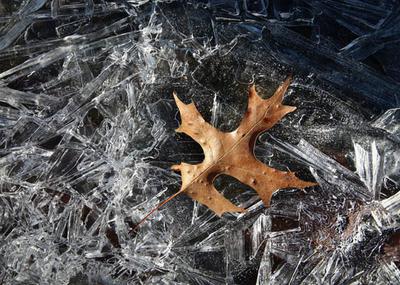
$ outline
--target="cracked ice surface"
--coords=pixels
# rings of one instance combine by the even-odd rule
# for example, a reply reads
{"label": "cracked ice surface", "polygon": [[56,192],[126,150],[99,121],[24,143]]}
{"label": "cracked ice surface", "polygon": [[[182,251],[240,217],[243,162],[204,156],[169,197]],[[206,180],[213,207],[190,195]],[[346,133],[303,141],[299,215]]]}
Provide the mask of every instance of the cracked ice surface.
{"label": "cracked ice surface", "polygon": [[[400,8],[396,1],[310,1],[218,0],[180,1],[44,0],[0,1],[0,284],[345,284],[400,284],[400,238],[400,131],[399,90],[400,72],[398,47]],[[218,189],[236,204],[247,208],[247,212],[219,217],[185,196],[179,196],[158,211],[136,231],[135,225],[160,202],[178,190],[181,178],[168,167],[180,161],[195,163],[204,159],[200,147],[188,137],[174,132],[179,120],[171,95],[174,89],[185,102],[194,101],[205,118],[215,126],[226,131],[236,128],[246,107],[246,94],[249,84],[254,83],[262,96],[268,97],[290,72],[295,78],[284,101],[298,108],[267,134],[261,135],[254,152],[260,160],[274,168],[295,170],[301,178],[318,181],[319,186],[305,190],[287,189],[274,194],[270,208],[265,208],[252,190],[229,177],[220,177],[215,182]]]}

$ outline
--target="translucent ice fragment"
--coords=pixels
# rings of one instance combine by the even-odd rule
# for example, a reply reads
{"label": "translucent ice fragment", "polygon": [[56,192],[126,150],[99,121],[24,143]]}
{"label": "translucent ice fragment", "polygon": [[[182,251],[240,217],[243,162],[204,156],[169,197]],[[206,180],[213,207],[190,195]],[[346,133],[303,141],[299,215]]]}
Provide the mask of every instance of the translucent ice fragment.
{"label": "translucent ice fragment", "polygon": [[363,181],[371,193],[373,197],[377,200],[379,199],[380,191],[384,174],[383,171],[384,158],[378,152],[376,142],[372,142],[371,145],[370,150],[365,150],[363,147],[356,143],[354,143],[355,157],[355,162],[357,173],[362,181]]}

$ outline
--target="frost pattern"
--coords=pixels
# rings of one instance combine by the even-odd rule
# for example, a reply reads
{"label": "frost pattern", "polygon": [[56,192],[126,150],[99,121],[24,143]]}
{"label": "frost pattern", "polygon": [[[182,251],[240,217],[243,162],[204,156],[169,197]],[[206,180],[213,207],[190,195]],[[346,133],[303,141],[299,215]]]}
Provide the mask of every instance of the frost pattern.
{"label": "frost pattern", "polygon": [[[395,1],[355,1],[201,0],[197,1],[103,0],[0,0],[0,284],[394,284],[400,284],[400,205],[399,60],[398,45],[400,9]],[[246,213],[218,217],[183,195],[165,206],[137,231],[133,230],[138,222],[163,199],[177,191],[181,179],[168,168],[179,161],[198,163],[203,157],[200,148],[189,138],[174,132],[179,120],[171,95],[175,89],[186,102],[193,100],[204,117],[221,130],[233,130],[239,122],[247,105],[245,94],[250,83],[255,83],[263,96],[267,98],[290,72],[296,77],[284,101],[299,108],[268,133],[261,136],[255,150],[257,157],[272,168],[296,170],[301,178],[316,180],[320,186],[304,191],[293,189],[276,192],[269,208],[265,208],[252,190],[227,177],[218,178],[216,185],[232,202],[247,209]]]}

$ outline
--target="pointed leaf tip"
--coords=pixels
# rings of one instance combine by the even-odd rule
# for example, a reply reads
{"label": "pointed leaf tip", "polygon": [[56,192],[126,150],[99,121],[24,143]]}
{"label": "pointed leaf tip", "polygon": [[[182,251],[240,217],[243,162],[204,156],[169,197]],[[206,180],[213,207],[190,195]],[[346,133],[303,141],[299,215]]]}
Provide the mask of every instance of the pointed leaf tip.
{"label": "pointed leaf tip", "polygon": [[290,106],[285,105],[284,107],[285,107],[287,111],[285,112],[290,113],[296,110],[297,108],[298,107]]}
{"label": "pointed leaf tip", "polygon": [[256,85],[252,84],[249,89],[248,96],[250,97],[256,95],[257,95],[256,88],[255,90],[255,86]]}
{"label": "pointed leaf tip", "polygon": [[172,165],[171,168],[172,170],[177,171],[181,171],[181,165]]}
{"label": "pointed leaf tip", "polygon": [[172,93],[175,101],[178,105],[178,103],[183,103],[179,98],[177,95],[177,92],[176,91],[172,91],[174,92]]}
{"label": "pointed leaf tip", "polygon": [[273,98],[273,100],[275,100],[279,102],[281,102],[283,101],[283,97],[286,92],[288,88],[291,83],[292,78],[291,75],[289,75],[284,82],[280,85],[271,98]]}

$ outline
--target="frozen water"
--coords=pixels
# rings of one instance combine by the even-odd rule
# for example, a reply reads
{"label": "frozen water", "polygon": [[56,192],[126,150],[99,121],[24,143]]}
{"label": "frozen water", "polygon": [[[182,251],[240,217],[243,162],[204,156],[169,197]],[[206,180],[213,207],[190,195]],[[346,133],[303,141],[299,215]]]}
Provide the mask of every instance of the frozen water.
{"label": "frozen water", "polygon": [[[353,0],[335,1],[200,0],[196,1],[104,0],[0,0],[0,284],[382,284],[400,284],[400,132],[400,64],[398,48],[400,7],[396,1]],[[270,208],[265,208],[254,191],[230,177],[219,177],[214,183],[222,193],[236,204],[247,208],[247,212],[216,217],[212,212],[183,195],[169,202],[138,228],[137,223],[158,204],[178,190],[181,178],[169,168],[178,162],[197,163],[203,159],[201,148],[189,137],[173,132],[180,120],[171,94],[175,90],[185,102],[193,101],[207,121],[224,131],[233,130],[238,124],[246,107],[246,91],[253,82],[261,96],[268,97],[289,73],[295,77],[284,101],[298,108],[258,140],[255,150],[256,157],[273,168],[295,170],[302,179],[318,181],[319,186],[304,190],[286,189],[274,194]]]}

